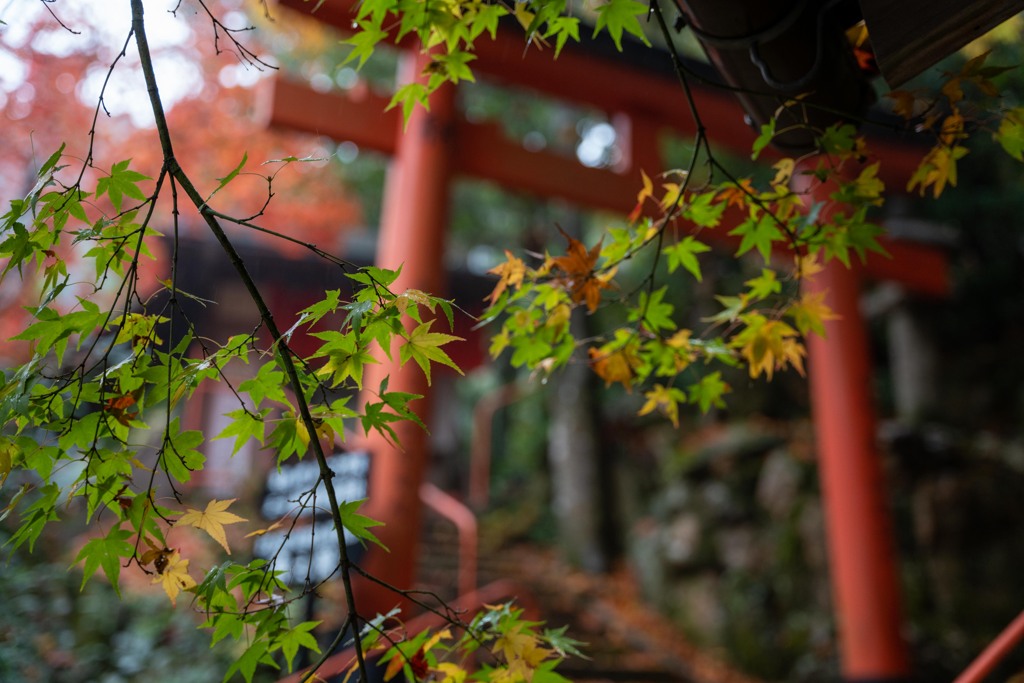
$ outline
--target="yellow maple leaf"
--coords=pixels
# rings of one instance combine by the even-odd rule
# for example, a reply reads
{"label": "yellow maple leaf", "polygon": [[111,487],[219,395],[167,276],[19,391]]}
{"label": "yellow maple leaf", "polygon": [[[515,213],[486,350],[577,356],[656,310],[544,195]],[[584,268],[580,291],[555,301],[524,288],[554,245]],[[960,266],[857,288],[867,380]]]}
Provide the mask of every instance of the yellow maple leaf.
{"label": "yellow maple leaf", "polygon": [[440,679],[440,683],[464,683],[467,677],[468,672],[460,667],[456,664],[449,662],[443,662],[438,664],[435,670],[444,677]]}
{"label": "yellow maple leaf", "polygon": [[653,183],[650,177],[641,169],[642,183],[642,187],[640,191],[637,195],[637,203],[628,216],[628,222],[635,223],[640,217],[643,210],[643,205],[647,199],[653,197]]}
{"label": "yellow maple leaf", "polygon": [[492,306],[509,286],[517,289],[522,285],[523,279],[526,273],[526,266],[524,262],[513,254],[510,250],[505,250],[507,261],[489,270],[488,272],[499,276],[499,280],[490,296],[490,302]]}
{"label": "yellow maple leaf", "polygon": [[674,427],[678,427],[678,401],[686,398],[684,393],[677,389],[673,389],[657,383],[652,390],[645,393],[646,402],[638,412],[638,416],[646,415],[657,410],[669,418]]}
{"label": "yellow maple leaf", "polygon": [[277,529],[281,527],[288,516],[283,517],[267,527],[253,531],[245,535],[245,538],[258,537]]}
{"label": "yellow maple leaf", "polygon": [[954,145],[956,141],[966,138],[965,127],[965,119],[955,108],[953,112],[945,118],[939,132],[939,138],[942,144],[948,147]]}
{"label": "yellow maple leaf", "polygon": [[664,183],[662,187],[665,193],[659,203],[662,209],[667,212],[675,206],[680,200],[680,196],[684,189],[684,183],[673,183]]}
{"label": "yellow maple leaf", "polygon": [[823,271],[824,267],[820,262],[818,253],[810,253],[806,254],[795,254],[794,259],[795,263],[794,274],[797,279],[804,280],[809,278]]}
{"label": "yellow maple leaf", "polygon": [[804,374],[803,359],[807,350],[799,340],[797,331],[785,322],[778,320],[767,320],[761,315],[750,315],[745,320],[748,325],[734,340],[733,345],[739,347],[741,355],[747,360],[750,377],[755,378],[763,373],[769,381],[773,378],[774,371],[785,369],[786,365],[791,365],[802,375]]}
{"label": "yellow maple leaf", "polygon": [[857,197],[866,200],[870,204],[874,206],[881,206],[883,202],[882,194],[884,191],[884,182],[876,176],[879,169],[879,161],[865,167],[853,182],[854,186],[854,192]]}
{"label": "yellow maple leaf", "polygon": [[508,664],[510,669],[517,668],[516,664],[521,662],[529,670],[534,669],[547,658],[551,651],[540,646],[538,637],[531,633],[524,633],[517,627],[498,638],[493,648],[494,652],[501,652]]}
{"label": "yellow maple leaf", "polygon": [[196,587],[196,582],[188,573],[189,560],[181,558],[178,551],[174,550],[166,558],[166,563],[157,576],[153,578],[152,584],[160,583],[173,604],[176,604],[176,598],[181,591]]}
{"label": "yellow maple leaf", "polygon": [[175,526],[191,526],[205,531],[230,554],[230,550],[224,530],[224,525],[247,521],[244,519],[226,510],[237,499],[230,499],[222,501],[211,500],[203,512],[192,509],[187,509],[186,513],[175,522]]}
{"label": "yellow maple leaf", "polygon": [[795,170],[796,164],[795,160],[787,157],[779,160],[771,167],[776,170],[776,174],[770,185],[778,192],[782,193],[788,190],[790,181]]}
{"label": "yellow maple leaf", "polygon": [[907,190],[912,192],[917,186],[922,197],[928,187],[932,188],[933,196],[938,199],[947,184],[955,187],[957,183],[957,169],[956,162],[968,153],[968,148],[958,145],[951,147],[940,144],[931,149],[922,161],[908,183]]}

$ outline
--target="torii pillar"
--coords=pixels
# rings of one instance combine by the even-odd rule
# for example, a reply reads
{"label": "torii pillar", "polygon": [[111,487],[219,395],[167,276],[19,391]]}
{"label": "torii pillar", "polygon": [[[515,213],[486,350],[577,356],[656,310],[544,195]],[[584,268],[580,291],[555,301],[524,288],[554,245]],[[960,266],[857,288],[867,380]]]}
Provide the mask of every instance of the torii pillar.
{"label": "torii pillar", "polygon": [[[897,556],[878,446],[868,336],[860,305],[863,276],[861,264],[854,262],[849,268],[833,258],[822,269],[801,284],[805,293],[824,293],[825,302],[838,317],[825,322],[825,336],[808,335],[809,378],[830,573],[842,679],[847,683],[895,683],[909,680],[911,670],[906,641],[902,635],[903,615]],[[826,184],[810,190],[811,199],[827,201],[833,188]],[[841,206],[829,206],[824,212],[842,210]]]}
{"label": "torii pillar", "polygon": [[[411,288],[433,293],[445,291],[444,251],[451,174],[451,146],[455,106],[455,87],[447,83],[430,96],[429,110],[416,106],[405,129],[396,131],[396,149],[386,180],[376,259],[378,267],[403,270],[391,289],[397,294]],[[390,552],[370,551],[362,568],[376,578],[398,589],[410,589],[414,583],[422,514],[419,493],[429,455],[427,434],[419,427],[406,420],[391,425],[399,437],[399,446],[373,431],[365,444],[372,457],[367,515],[385,524],[374,532]],[[391,350],[392,359],[380,358],[381,364],[367,365],[364,377],[364,400],[378,400],[376,394],[384,377],[389,376],[388,390],[423,395],[409,406],[424,418],[430,415],[430,394],[425,376],[414,362],[400,368],[397,344]],[[401,601],[399,595],[377,583],[360,584],[357,607],[361,614],[385,613]],[[418,52],[404,53],[398,80],[407,83],[420,77],[431,58]]]}

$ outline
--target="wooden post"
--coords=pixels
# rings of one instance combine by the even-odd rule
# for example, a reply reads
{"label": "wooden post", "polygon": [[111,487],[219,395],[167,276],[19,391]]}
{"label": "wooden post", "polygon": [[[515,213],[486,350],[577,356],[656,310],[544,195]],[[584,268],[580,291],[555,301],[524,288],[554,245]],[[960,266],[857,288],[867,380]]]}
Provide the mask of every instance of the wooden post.
{"label": "wooden post", "polygon": [[[377,266],[394,269],[402,266],[402,273],[391,289],[398,294],[413,287],[436,295],[445,287],[444,249],[451,164],[451,137],[454,113],[454,86],[445,85],[431,96],[429,111],[417,107],[403,133],[399,129],[397,147],[386,183],[377,255]],[[396,447],[378,434],[371,434],[366,445],[371,454],[370,491],[366,514],[386,524],[376,534],[391,552],[381,552],[375,548],[370,551],[362,567],[373,576],[399,589],[411,588],[415,577],[421,521],[420,489],[429,455],[427,434],[418,426],[405,421],[393,425],[402,445]],[[400,369],[398,343],[391,349],[393,361],[381,357],[381,364],[367,366],[364,379],[365,400],[375,400],[383,376],[390,376],[388,390],[424,395],[409,405],[427,423],[430,415],[429,392],[425,377],[415,362]],[[357,607],[364,616],[384,612],[401,602],[398,596],[375,583],[361,584]],[[406,82],[420,77],[430,58],[417,53],[404,56],[400,76]]]}
{"label": "wooden post", "polygon": [[909,675],[909,660],[901,632],[902,614],[894,545],[879,455],[876,444],[876,427],[871,388],[871,366],[864,323],[859,307],[860,273],[833,260],[805,284],[806,291],[826,291],[826,302],[840,318],[826,322],[826,339],[812,335],[809,341],[809,374],[819,460],[819,471],[826,522],[827,540],[843,677],[847,681],[902,681]]}

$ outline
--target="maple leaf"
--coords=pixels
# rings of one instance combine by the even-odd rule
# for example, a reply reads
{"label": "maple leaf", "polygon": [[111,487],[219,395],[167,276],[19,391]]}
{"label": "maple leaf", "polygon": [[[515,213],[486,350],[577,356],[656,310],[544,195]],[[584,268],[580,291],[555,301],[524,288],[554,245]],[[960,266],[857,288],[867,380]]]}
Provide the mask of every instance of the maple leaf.
{"label": "maple leaf", "polygon": [[776,170],[776,174],[770,184],[777,192],[782,193],[788,192],[789,184],[796,167],[796,160],[786,157],[773,164],[772,168]]}
{"label": "maple leaf", "polygon": [[115,527],[103,538],[94,538],[87,542],[75,559],[75,563],[84,561],[82,584],[83,589],[89,577],[94,574],[97,568],[101,567],[120,598],[120,590],[118,581],[122,558],[131,557],[133,550],[133,545],[126,540],[133,535],[130,531]]}
{"label": "maple leaf", "polygon": [[424,373],[429,386],[431,382],[431,362],[439,363],[455,369],[459,374],[463,374],[461,370],[440,347],[452,341],[463,341],[463,338],[452,335],[441,333],[429,332],[433,321],[428,321],[416,327],[406,338],[406,343],[400,348],[400,362],[402,366],[411,359],[416,361]]}
{"label": "maple leaf", "polygon": [[997,132],[994,136],[1007,153],[1019,161],[1024,161],[1024,107],[1018,107],[1007,112],[1001,121]]}
{"label": "maple leaf", "polygon": [[703,413],[707,413],[712,406],[721,408],[726,406],[722,396],[731,390],[730,386],[722,380],[721,373],[717,371],[704,376],[697,382],[688,386],[689,400],[691,404],[697,403]]}
{"label": "maple leaf", "polygon": [[812,331],[822,337],[825,336],[824,322],[841,318],[823,301],[827,292],[821,291],[804,293],[800,300],[789,307],[785,314],[792,318],[801,334],[806,335]]}
{"label": "maple leaf", "polygon": [[945,118],[939,132],[939,138],[941,143],[948,147],[954,145],[956,141],[967,137],[965,130],[965,120],[959,112],[954,109],[954,112]]}
{"label": "maple leaf", "polygon": [[535,668],[549,655],[551,651],[540,646],[539,638],[535,634],[522,632],[521,626],[517,626],[509,632],[498,638],[493,647],[493,652],[501,652],[510,666],[517,661],[521,661],[531,669]]}
{"label": "maple leaf", "polygon": [[[369,352],[367,347],[359,344],[354,336],[347,335],[325,345],[313,356],[327,355],[328,361],[320,369],[316,371],[316,375],[330,377],[331,387],[337,387],[349,377],[355,382],[357,388],[362,389],[363,372],[365,365],[380,363]],[[331,333],[314,333],[313,337],[322,334],[335,334]]]}
{"label": "maple leaf", "polygon": [[437,665],[435,670],[444,677],[440,679],[440,683],[464,683],[467,677],[468,672],[456,664],[449,662],[442,662]]}
{"label": "maple leaf", "polygon": [[770,381],[775,370],[783,369],[788,365],[792,365],[803,376],[803,358],[807,351],[799,340],[797,331],[786,323],[779,320],[768,320],[758,313],[743,317],[747,327],[734,338],[733,344],[747,361],[750,377],[755,378],[763,373]]}
{"label": "maple leaf", "polygon": [[620,382],[629,392],[637,361],[636,357],[627,347],[611,351],[600,350],[593,348],[589,349],[589,354],[591,358],[591,366],[595,373],[605,381],[607,387],[614,382]]}
{"label": "maple leaf", "polygon": [[773,242],[782,240],[784,236],[775,221],[775,217],[768,213],[763,213],[756,219],[752,216],[728,233],[731,236],[741,236],[741,241],[735,256],[740,256],[754,248],[760,253],[766,263],[770,260]]}
{"label": "maple leaf", "polygon": [[652,390],[645,393],[646,402],[638,412],[638,416],[646,415],[656,410],[668,417],[672,423],[674,427],[678,427],[678,403],[686,401],[686,395],[682,390],[671,387],[666,387],[657,383]]}
{"label": "maple leaf", "polygon": [[881,206],[883,202],[882,195],[884,191],[884,182],[876,176],[879,169],[879,162],[876,162],[864,168],[853,183],[854,194],[859,198],[874,206]]}
{"label": "maple leaf", "polygon": [[170,599],[173,605],[176,604],[176,598],[181,591],[188,590],[196,586],[196,582],[188,573],[189,560],[181,558],[178,551],[174,550],[165,558],[166,562],[157,576],[153,578],[152,584],[160,583],[163,589]]}
{"label": "maple leaf", "polygon": [[619,51],[622,51],[622,37],[624,32],[631,34],[646,45],[650,44],[644,33],[639,18],[647,14],[649,5],[633,0],[609,0],[596,8],[597,18],[593,35],[596,36],[602,29],[606,29]]}
{"label": "maple leaf", "polygon": [[673,182],[661,184],[664,192],[659,204],[663,211],[668,212],[674,208],[680,201],[685,188],[685,183],[676,183]]}
{"label": "maple leaf", "polygon": [[236,499],[220,501],[214,499],[210,501],[203,513],[193,509],[187,509],[186,513],[175,522],[175,526],[192,526],[206,532],[230,554],[230,550],[224,530],[225,525],[246,521],[245,519],[226,510]]}
{"label": "maple leaf", "polygon": [[585,303],[589,312],[593,313],[600,303],[601,291],[609,287],[614,271],[598,276],[594,273],[594,269],[601,251],[601,241],[588,251],[583,243],[562,232],[568,241],[567,255],[550,259],[551,267],[561,270],[565,275],[561,280],[569,291],[573,303]]}
{"label": "maple leaf", "polygon": [[756,191],[753,186],[750,178],[743,178],[739,182],[730,185],[718,193],[717,200],[724,200],[727,206],[733,206],[742,209],[747,203],[751,196],[756,195]]}
{"label": "maple leaf", "polygon": [[492,306],[501,295],[509,287],[516,289],[520,289],[527,269],[524,262],[513,254],[510,250],[505,250],[506,257],[507,261],[487,271],[500,277],[490,296],[490,302]]}
{"label": "maple leaf", "polygon": [[949,147],[940,144],[930,150],[910,179],[907,186],[907,191],[913,191],[915,187],[919,188],[919,193],[923,196],[927,188],[931,186],[934,198],[939,197],[947,184],[955,187],[957,183],[957,171],[956,162],[970,151],[966,147],[960,146]]}
{"label": "maple leaf", "polygon": [[691,236],[687,236],[675,244],[665,247],[661,252],[666,256],[669,273],[674,272],[677,268],[682,267],[692,274],[697,281],[702,281],[702,274],[697,256],[698,254],[710,251],[710,247]]}
{"label": "maple leaf", "polygon": [[629,223],[635,223],[641,216],[644,204],[646,200],[653,197],[653,183],[649,176],[641,168],[642,183],[642,187],[640,191],[637,195],[637,203],[633,210],[629,214],[627,219]]}
{"label": "maple leaf", "polygon": [[377,526],[382,526],[384,523],[358,513],[357,511],[365,501],[365,499],[350,501],[344,501],[339,504],[339,511],[344,529],[357,538],[363,545],[367,541],[372,542],[386,550],[388,549],[370,529]]}
{"label": "maple leaf", "polygon": [[809,278],[823,271],[824,267],[820,262],[818,253],[810,253],[806,254],[798,254],[794,255],[794,269],[793,274],[797,279],[802,280]]}

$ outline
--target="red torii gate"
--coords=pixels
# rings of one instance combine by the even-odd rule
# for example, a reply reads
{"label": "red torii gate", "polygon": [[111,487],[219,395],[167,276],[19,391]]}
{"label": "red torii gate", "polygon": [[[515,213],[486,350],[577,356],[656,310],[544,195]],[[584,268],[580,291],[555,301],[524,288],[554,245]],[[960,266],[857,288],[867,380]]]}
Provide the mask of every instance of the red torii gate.
{"label": "red torii gate", "polygon": [[[377,259],[382,267],[404,266],[398,286],[443,292],[443,257],[449,183],[455,174],[471,175],[546,197],[559,197],[582,205],[625,213],[634,207],[640,170],[661,168],[656,135],[665,128],[692,135],[696,125],[685,117],[686,100],[675,78],[567,46],[557,61],[535,50],[524,51],[523,37],[499,33],[497,41],[480,40],[473,70],[509,84],[531,88],[555,97],[592,105],[611,114],[626,149],[625,160],[615,169],[593,169],[552,153],[529,151],[503,137],[496,126],[467,123],[456,114],[453,86],[444,86],[431,97],[429,111],[416,110],[402,134],[400,115],[383,111],[388,101],[361,88],[346,94],[320,93],[282,79],[275,82],[270,124],[318,133],[394,156],[386,184]],[[858,303],[863,278],[892,280],[915,292],[941,296],[949,290],[948,262],[941,249],[890,241],[884,243],[892,259],[872,255],[864,265],[849,269],[833,262],[807,286],[828,291],[828,302],[840,318],[826,323],[827,339],[812,338],[809,345],[811,386],[843,676],[848,680],[900,680],[909,674],[892,537],[877,448],[866,331]],[[368,446],[374,456],[368,514],[386,523],[380,534],[391,554],[369,553],[365,569],[390,585],[408,589],[414,580],[420,519],[419,491],[428,457],[426,436],[408,424],[399,430],[404,452],[375,437]],[[700,86],[693,92],[713,143],[747,154],[755,135],[744,122],[743,111],[728,95]],[[876,141],[881,176],[890,186],[901,187],[920,160],[921,150],[910,145]],[[387,363],[367,368],[366,386],[374,388],[384,375],[391,375],[390,389],[426,395],[418,409],[425,419],[429,414],[429,392],[419,370]],[[362,584],[360,609],[386,611],[397,598],[377,583]],[[337,0],[320,7],[317,18],[344,31],[351,26],[351,4]],[[427,63],[418,53],[405,60],[403,78],[414,79]],[[302,9],[303,0],[280,0],[283,5]],[[706,237],[725,235],[722,230],[705,233]]]}

